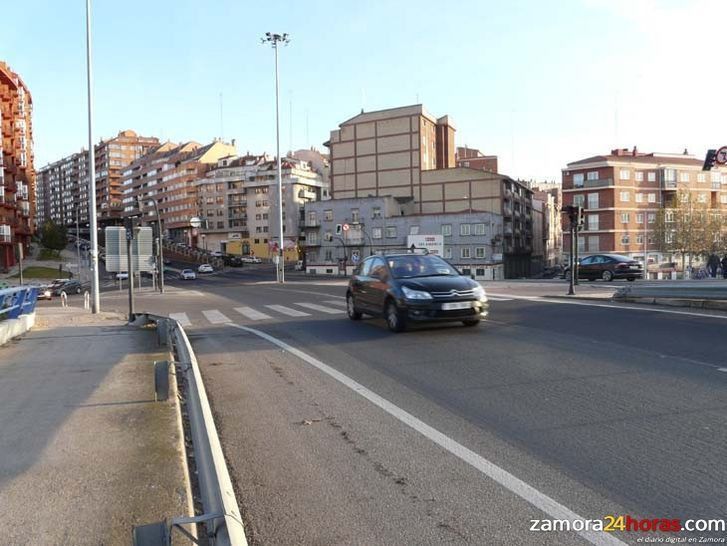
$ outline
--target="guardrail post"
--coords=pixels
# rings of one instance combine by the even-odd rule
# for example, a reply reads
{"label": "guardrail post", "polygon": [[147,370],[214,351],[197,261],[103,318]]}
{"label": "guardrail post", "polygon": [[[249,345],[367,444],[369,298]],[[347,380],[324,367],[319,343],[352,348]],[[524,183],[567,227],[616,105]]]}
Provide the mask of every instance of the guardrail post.
{"label": "guardrail post", "polygon": [[169,396],[169,362],[165,360],[166,361],[154,361],[155,399],[157,401],[166,401]]}

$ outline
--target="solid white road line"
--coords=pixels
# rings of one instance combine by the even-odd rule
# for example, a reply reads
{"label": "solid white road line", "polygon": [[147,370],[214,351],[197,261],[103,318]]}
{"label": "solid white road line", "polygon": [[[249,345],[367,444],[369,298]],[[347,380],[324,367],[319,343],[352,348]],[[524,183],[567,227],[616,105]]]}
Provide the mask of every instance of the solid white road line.
{"label": "solid white road line", "polygon": [[292,308],[280,305],[266,305],[265,307],[286,315],[294,317],[299,317],[310,316],[310,314],[305,312],[300,311]]}
{"label": "solid white road line", "polygon": [[322,304],[323,303],[328,304],[336,306],[341,306],[346,307],[346,305],[347,305],[345,301],[337,300],[323,300]]}
{"label": "solid white road line", "polygon": [[487,294],[487,296],[488,300],[495,301],[512,301],[512,298],[507,298],[498,296],[494,296],[490,294]]}
{"label": "solid white road line", "polygon": [[[639,311],[680,315],[693,316],[705,318],[722,319],[727,319],[727,315],[716,315],[694,312],[642,307],[638,307],[631,305],[626,305],[603,303],[589,302],[581,300],[578,301],[543,297],[539,296],[525,296],[509,294],[496,294],[495,297],[505,297],[517,300],[533,301],[543,303],[572,305],[618,309]],[[488,299],[491,294],[488,293]]]}
{"label": "solid white road line", "polygon": [[231,322],[232,321],[218,310],[205,310],[201,312],[210,323],[215,324],[222,324]]}
{"label": "solid white road line", "polygon": [[191,325],[191,322],[188,317],[186,313],[183,312],[179,313],[169,313],[169,318],[178,321],[182,327],[186,327]]}
{"label": "solid white road line", "polygon": [[258,311],[250,307],[238,307],[234,310],[251,320],[262,320],[271,319],[272,317],[264,313]]}
{"label": "solid white road line", "polygon": [[[531,504],[554,519],[582,520],[586,519],[518,478],[512,474],[462,445],[352,379],[312,356],[262,331],[231,323],[228,325],[251,333],[289,352],[333,378],[360,395],[398,420],[426,437],[430,440]],[[608,533],[584,530],[575,532],[593,545],[602,546],[626,546],[626,544]]]}
{"label": "solid white road line", "polygon": [[299,302],[300,303],[295,303],[295,305],[321,312],[329,314],[337,314],[345,312],[341,309],[336,309],[316,304]]}

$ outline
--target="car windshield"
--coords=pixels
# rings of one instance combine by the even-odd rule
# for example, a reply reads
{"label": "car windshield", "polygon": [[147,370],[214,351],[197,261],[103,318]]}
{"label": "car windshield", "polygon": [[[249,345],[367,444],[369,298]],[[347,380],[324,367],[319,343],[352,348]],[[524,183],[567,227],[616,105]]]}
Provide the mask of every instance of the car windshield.
{"label": "car windshield", "polygon": [[413,255],[411,256],[397,256],[388,258],[388,264],[392,272],[393,278],[406,278],[436,276],[459,276],[458,271],[442,259],[437,256],[431,255]]}

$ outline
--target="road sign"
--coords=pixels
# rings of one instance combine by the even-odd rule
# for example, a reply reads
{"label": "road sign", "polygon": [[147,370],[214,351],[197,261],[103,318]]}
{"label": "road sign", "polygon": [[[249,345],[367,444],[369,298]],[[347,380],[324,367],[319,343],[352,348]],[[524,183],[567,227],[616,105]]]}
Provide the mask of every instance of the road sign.
{"label": "road sign", "polygon": [[343,231],[348,231],[350,228],[349,224],[345,223],[342,226]]}
{"label": "road sign", "polygon": [[716,157],[716,163],[723,165],[727,164],[727,146],[723,146],[717,150]]}
{"label": "road sign", "polygon": [[[124,227],[110,226],[105,228],[106,246],[106,270],[110,272],[128,272],[128,263],[126,251],[126,241],[127,231]],[[142,271],[152,271],[154,266],[154,259],[152,254],[153,240],[152,227],[140,227],[135,230],[135,236],[132,242],[133,252],[133,268],[135,272]]]}
{"label": "road sign", "polygon": [[201,219],[198,217],[191,217],[189,221],[190,226],[194,228],[199,228],[201,225]]}

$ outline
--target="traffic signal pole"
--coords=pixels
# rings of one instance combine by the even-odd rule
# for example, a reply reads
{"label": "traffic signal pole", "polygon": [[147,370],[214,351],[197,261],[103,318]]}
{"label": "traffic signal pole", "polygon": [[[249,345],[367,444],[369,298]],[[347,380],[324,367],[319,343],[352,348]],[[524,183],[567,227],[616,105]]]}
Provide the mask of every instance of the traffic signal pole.
{"label": "traffic signal pole", "polygon": [[568,295],[575,295],[574,284],[575,265],[574,254],[574,249],[576,248],[575,235],[574,223],[571,221],[570,234],[570,244],[571,246],[569,256],[570,275],[569,276],[569,286]]}

